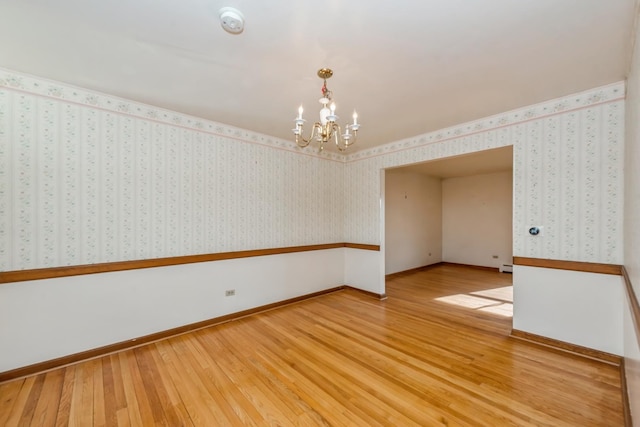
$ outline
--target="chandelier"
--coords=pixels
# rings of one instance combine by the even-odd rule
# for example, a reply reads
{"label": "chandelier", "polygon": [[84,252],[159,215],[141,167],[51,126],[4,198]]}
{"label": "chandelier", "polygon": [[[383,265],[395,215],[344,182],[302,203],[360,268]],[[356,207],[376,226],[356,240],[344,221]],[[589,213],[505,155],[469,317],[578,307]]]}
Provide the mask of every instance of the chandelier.
{"label": "chandelier", "polygon": [[326,80],[333,75],[333,71],[328,68],[322,68],[317,73],[318,77],[322,78],[324,82],[322,89],[322,98],[318,101],[322,106],[320,113],[320,121],[314,123],[311,129],[310,135],[307,139],[302,135],[304,124],[306,120],[302,118],[303,108],[301,105],[298,110],[298,115],[295,121],[296,127],[292,130],[295,136],[296,144],[300,147],[304,148],[314,141],[318,143],[319,152],[323,151],[324,145],[333,139],[338,150],[342,152],[346,151],[348,147],[356,142],[357,136],[357,132],[360,126],[357,122],[357,114],[354,110],[353,117],[353,123],[345,126],[343,134],[340,127],[336,122],[338,117],[335,113],[336,107],[332,97],[332,92],[328,89]]}

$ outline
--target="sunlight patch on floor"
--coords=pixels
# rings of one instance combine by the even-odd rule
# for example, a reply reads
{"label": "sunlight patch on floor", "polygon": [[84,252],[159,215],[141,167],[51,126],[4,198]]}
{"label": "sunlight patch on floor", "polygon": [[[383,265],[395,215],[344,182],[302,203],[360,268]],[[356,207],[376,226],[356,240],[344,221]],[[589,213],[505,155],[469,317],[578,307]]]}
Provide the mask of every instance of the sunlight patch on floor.
{"label": "sunlight patch on floor", "polygon": [[448,296],[444,297],[436,298],[436,301],[439,301],[460,306],[468,308],[476,309],[496,304],[496,301],[470,295],[464,294],[459,294],[457,295]]}
{"label": "sunlight patch on floor", "polygon": [[485,290],[479,291],[471,292],[472,295],[477,295],[497,300],[508,302],[513,302],[513,286],[507,286],[503,287]]}
{"label": "sunlight patch on floor", "polygon": [[498,305],[483,307],[478,310],[482,311],[487,312],[499,315],[506,317],[513,317],[513,303],[504,303]]}
{"label": "sunlight patch on floor", "polygon": [[437,301],[462,307],[495,314],[506,317],[513,317],[513,286],[504,287],[472,292],[469,294],[459,294],[441,297],[434,299]]}

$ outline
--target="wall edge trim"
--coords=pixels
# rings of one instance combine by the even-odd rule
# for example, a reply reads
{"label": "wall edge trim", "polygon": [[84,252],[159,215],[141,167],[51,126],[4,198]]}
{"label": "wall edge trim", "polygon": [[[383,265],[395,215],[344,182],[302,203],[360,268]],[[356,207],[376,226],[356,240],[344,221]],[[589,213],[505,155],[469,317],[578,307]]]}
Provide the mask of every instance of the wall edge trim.
{"label": "wall edge trim", "polygon": [[562,341],[523,331],[516,329],[511,329],[510,337],[530,342],[547,347],[574,354],[591,359],[619,367],[624,357],[602,351]]}
{"label": "wall edge trim", "polygon": [[262,249],[215,253],[137,260],[57,267],[23,270],[19,270],[0,272],[0,284],[82,275],[139,269],[161,267],[193,263],[216,261],[272,255],[340,248],[344,247],[380,251],[380,246],[354,243],[330,243],[322,244]]}
{"label": "wall edge trim", "polygon": [[595,263],[587,262],[532,258],[527,257],[513,256],[513,265],[557,269],[603,274],[618,275],[622,275],[622,266],[615,264]]}
{"label": "wall edge trim", "polygon": [[622,266],[621,271],[624,279],[626,292],[629,300],[630,305],[630,309],[633,321],[637,338],[640,346],[640,304],[634,289],[631,282],[628,272],[624,266]]}
{"label": "wall edge trim", "polygon": [[380,251],[380,245],[367,244],[349,243],[344,243],[344,247],[355,249],[369,250],[374,251]]}
{"label": "wall edge trim", "polygon": [[0,373],[0,383],[40,373],[107,355],[129,349],[139,347],[155,342],[227,322],[259,313],[264,312],[334,292],[344,290],[348,286],[341,285],[323,290],[252,308],[173,328],[143,336],[68,355],[53,359],[40,362]]}

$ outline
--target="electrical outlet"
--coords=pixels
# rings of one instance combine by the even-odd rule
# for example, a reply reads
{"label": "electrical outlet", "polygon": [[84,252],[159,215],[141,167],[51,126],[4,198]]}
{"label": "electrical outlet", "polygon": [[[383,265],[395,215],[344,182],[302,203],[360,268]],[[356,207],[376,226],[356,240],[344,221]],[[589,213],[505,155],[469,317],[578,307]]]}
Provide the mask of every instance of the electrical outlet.
{"label": "electrical outlet", "polygon": [[498,259],[500,257],[497,255],[492,255],[493,260],[494,259]]}
{"label": "electrical outlet", "polygon": [[227,290],[225,291],[225,295],[226,297],[231,296],[235,296],[235,289],[231,289],[233,290]]}

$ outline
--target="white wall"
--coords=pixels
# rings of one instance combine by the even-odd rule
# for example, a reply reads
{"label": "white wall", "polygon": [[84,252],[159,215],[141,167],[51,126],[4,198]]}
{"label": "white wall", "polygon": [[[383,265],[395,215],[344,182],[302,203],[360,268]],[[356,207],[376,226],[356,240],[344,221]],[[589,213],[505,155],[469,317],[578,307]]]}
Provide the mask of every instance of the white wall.
{"label": "white wall", "polygon": [[379,295],[385,294],[385,284],[383,266],[383,259],[380,251],[376,251],[348,248],[344,248],[345,257],[344,262],[344,284]]}
{"label": "white wall", "polygon": [[[0,372],[115,343],[157,332],[280,301],[342,285],[344,280],[344,248],[210,262],[12,283],[0,286]],[[224,297],[227,289],[235,289],[235,296]]]}
{"label": "white wall", "polygon": [[623,319],[621,309],[624,298],[623,281],[622,276],[522,266],[515,265],[514,270],[514,307],[513,328],[617,355],[623,355]]}
{"label": "white wall", "polygon": [[[498,268],[503,264],[512,262],[512,171],[451,178],[442,180],[442,223],[443,261],[448,262]],[[498,258],[492,258],[495,254]]]}
{"label": "white wall", "polygon": [[[630,72],[627,78],[626,123],[624,185],[624,196],[625,200],[624,211],[624,265],[628,272],[636,296],[640,296],[640,125],[639,121],[640,113],[640,34],[636,25],[634,37],[634,47]],[[626,372],[632,415],[636,425],[640,425],[640,337],[633,324],[630,306],[628,301],[624,308],[625,312],[625,344]],[[636,11],[636,23],[639,18]],[[640,318],[634,320],[640,323]]]}
{"label": "white wall", "polygon": [[440,262],[442,258],[442,187],[440,179],[416,173],[399,170],[387,170],[385,180],[385,273],[390,274]]}

